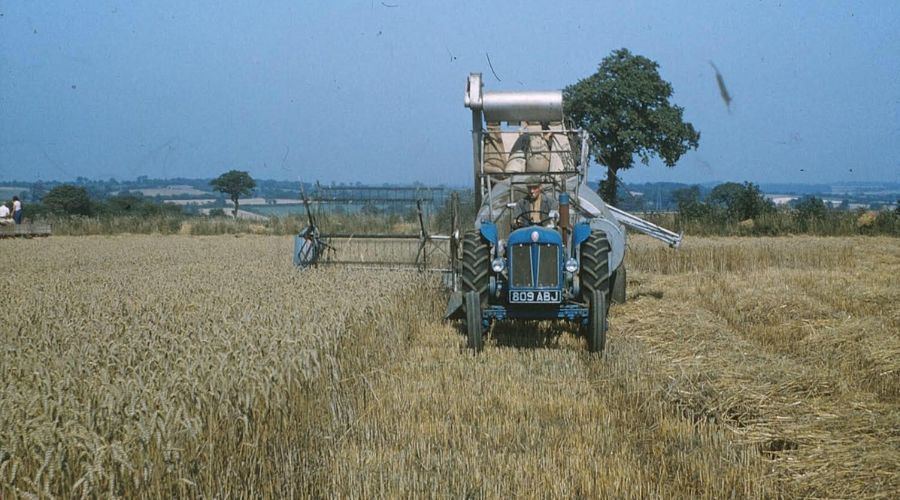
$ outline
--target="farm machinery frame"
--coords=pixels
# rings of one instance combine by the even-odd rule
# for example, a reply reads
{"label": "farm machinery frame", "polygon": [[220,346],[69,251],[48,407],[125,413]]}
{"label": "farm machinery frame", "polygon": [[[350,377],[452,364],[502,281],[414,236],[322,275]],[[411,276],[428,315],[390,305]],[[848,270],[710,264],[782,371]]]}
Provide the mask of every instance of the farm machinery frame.
{"label": "farm machinery frame", "polygon": [[[458,195],[452,192],[449,199],[451,234],[433,234],[429,229],[426,202],[434,202],[433,198],[416,196],[399,199],[394,196],[391,188],[365,189],[370,192],[378,192],[381,196],[367,196],[364,200],[346,198],[324,200],[320,197],[310,198],[303,191],[301,195],[307,218],[307,225],[295,237],[293,257],[294,265],[303,268],[325,265],[342,265],[366,268],[415,269],[421,272],[440,272],[448,275],[456,264],[456,239],[452,234],[458,234]],[[312,207],[321,208],[323,201],[353,203],[362,201],[370,206],[385,202],[396,205],[397,202],[414,203],[414,213],[418,229],[415,234],[408,232],[322,232],[320,224],[320,212]],[[399,188],[406,192],[411,192],[406,188]],[[341,188],[347,190],[360,188]]]}
{"label": "farm machinery frame", "polygon": [[[676,247],[680,245],[682,236],[608,205],[587,185],[590,146],[586,132],[567,125],[563,110],[561,92],[484,92],[480,73],[470,74],[463,104],[472,111],[474,186],[478,210],[473,229],[461,235],[461,253],[446,317],[460,319],[466,332],[468,347],[478,352],[483,347],[483,332],[492,322],[510,319],[568,321],[577,324],[586,336],[590,352],[603,352],[606,343],[607,317],[610,302],[625,302],[626,271],[624,264],[627,226]],[[555,200],[556,210],[546,210],[541,198]]]}

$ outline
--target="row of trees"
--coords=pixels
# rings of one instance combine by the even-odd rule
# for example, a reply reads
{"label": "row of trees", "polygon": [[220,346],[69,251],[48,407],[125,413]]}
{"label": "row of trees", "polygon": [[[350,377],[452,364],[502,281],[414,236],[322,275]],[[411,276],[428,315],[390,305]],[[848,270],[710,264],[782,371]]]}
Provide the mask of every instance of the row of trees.
{"label": "row of trees", "polygon": [[82,186],[63,184],[50,189],[43,197],[39,203],[29,204],[26,208],[28,216],[32,218],[49,215],[64,216],[137,216],[143,217],[165,215],[181,215],[181,208],[176,205],[158,203],[142,196],[126,193],[109,197],[101,201],[96,201],[92,199],[87,189]]}
{"label": "row of trees", "polygon": [[772,213],[776,210],[774,204],[765,198],[758,185],[748,182],[743,184],[728,182],[717,186],[702,200],[699,185],[677,190],[673,194],[679,213],[683,218],[695,220],[710,217],[732,222],[737,222],[757,218],[764,214]]}
{"label": "row of trees", "polygon": [[[125,192],[110,196],[97,202],[85,186],[73,184],[61,184],[44,193],[39,202],[32,203],[28,207],[29,216],[33,218],[46,215],[67,216],[121,216],[125,215],[142,216],[179,215],[183,212],[178,205],[161,203],[141,195]],[[239,197],[252,194],[255,187],[255,182],[246,171],[232,170],[218,177],[210,183],[214,190],[227,194],[234,204],[233,215],[237,214]]]}
{"label": "row of trees", "polygon": [[[847,210],[830,208],[821,198],[809,197],[797,201],[791,206],[776,207],[763,196],[756,184],[725,183],[705,192],[698,185],[674,191],[678,209],[676,215],[660,213],[646,215],[653,221],[693,235],[772,235],[802,233],[829,235],[879,234],[900,235],[900,208],[890,211]],[[63,226],[72,228],[67,234],[112,234],[120,232],[176,232],[186,215],[178,205],[161,203],[154,199],[125,193],[99,201],[93,201],[82,186],[62,185],[52,189],[45,196],[43,204],[28,204],[28,217],[39,217],[43,215],[92,216],[88,219],[76,218]],[[390,219],[391,223],[411,220],[409,214],[383,213],[372,208],[370,215],[365,209],[350,216],[338,217],[329,223],[343,220],[342,224],[353,224],[365,219],[366,226]],[[274,234],[289,234],[282,231],[290,225],[290,232],[305,224],[305,217],[295,215],[273,219],[266,224],[281,231]],[[449,204],[434,213],[433,228],[439,231],[448,230],[451,211]],[[475,213],[472,192],[462,192],[460,217],[471,221]],[[241,226],[212,226],[196,234],[241,231]],[[94,226],[78,229],[79,221],[94,221]],[[220,207],[218,215],[225,215]]]}
{"label": "row of trees", "polygon": [[779,208],[764,197],[756,184],[748,183],[727,183],[716,186],[704,198],[698,185],[676,190],[673,194],[677,204],[678,226],[694,234],[721,234],[771,235],[795,233],[806,233],[828,235],[876,234],[900,235],[900,199],[896,210],[875,212],[862,209],[851,211],[846,207],[832,208],[819,197],[807,196]]}

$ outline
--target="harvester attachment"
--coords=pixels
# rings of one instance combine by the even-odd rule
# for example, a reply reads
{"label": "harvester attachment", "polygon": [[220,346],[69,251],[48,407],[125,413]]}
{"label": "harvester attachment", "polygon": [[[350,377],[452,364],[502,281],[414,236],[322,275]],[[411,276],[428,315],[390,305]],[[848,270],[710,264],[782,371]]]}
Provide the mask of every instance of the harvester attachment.
{"label": "harvester attachment", "polygon": [[362,268],[397,269],[413,269],[423,272],[440,272],[445,274],[445,281],[449,286],[455,280],[456,252],[458,245],[458,196],[454,193],[451,197],[451,234],[433,234],[429,232],[427,221],[421,200],[416,201],[416,210],[418,229],[417,234],[384,232],[380,233],[333,233],[321,232],[310,206],[311,202],[304,197],[308,218],[308,225],[295,237],[294,264],[302,268],[321,265],[341,265]]}

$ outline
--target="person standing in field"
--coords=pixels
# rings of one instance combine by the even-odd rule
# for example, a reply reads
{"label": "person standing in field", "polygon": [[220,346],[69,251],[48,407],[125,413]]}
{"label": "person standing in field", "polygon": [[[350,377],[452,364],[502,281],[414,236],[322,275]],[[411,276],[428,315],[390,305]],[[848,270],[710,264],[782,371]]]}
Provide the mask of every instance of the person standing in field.
{"label": "person standing in field", "polygon": [[14,221],[10,218],[11,213],[9,208],[5,202],[0,205],[0,225],[8,225]]}
{"label": "person standing in field", "polygon": [[17,196],[12,197],[13,205],[13,218],[16,224],[22,224],[22,205],[20,201]]}

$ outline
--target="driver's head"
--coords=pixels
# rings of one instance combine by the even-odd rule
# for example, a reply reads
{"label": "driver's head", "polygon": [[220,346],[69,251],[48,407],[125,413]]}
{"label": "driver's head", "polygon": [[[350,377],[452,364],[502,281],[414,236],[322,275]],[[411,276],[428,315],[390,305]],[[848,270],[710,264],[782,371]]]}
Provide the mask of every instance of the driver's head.
{"label": "driver's head", "polygon": [[533,199],[537,197],[541,190],[541,186],[539,178],[536,176],[527,178],[526,185],[527,189],[529,198]]}

